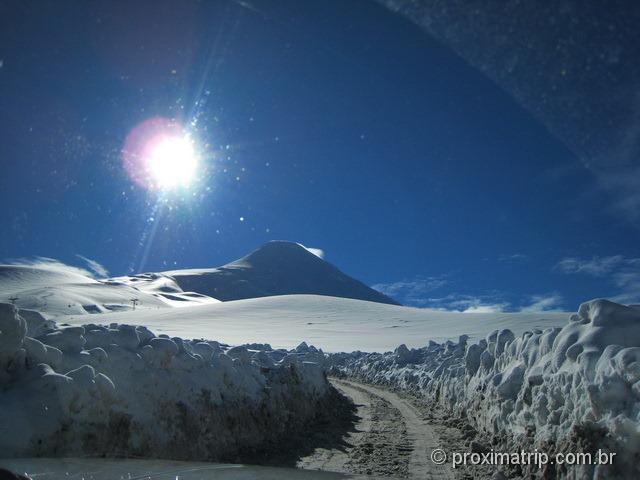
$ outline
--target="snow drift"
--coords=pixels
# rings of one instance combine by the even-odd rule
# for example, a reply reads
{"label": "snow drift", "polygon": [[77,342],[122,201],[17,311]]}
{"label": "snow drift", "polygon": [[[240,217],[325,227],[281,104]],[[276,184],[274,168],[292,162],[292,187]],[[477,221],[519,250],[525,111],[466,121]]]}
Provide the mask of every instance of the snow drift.
{"label": "snow drift", "polygon": [[151,309],[155,310],[170,307],[215,303],[219,301],[193,292],[184,292],[171,278],[158,274],[145,274],[132,277],[98,280],[82,274],[82,270],[53,261],[27,265],[0,265],[0,302],[13,303],[20,308],[39,311],[51,317],[103,313],[132,310],[134,306],[132,302],[135,298],[137,309]]}
{"label": "snow drift", "polygon": [[197,292],[224,301],[279,295],[298,294],[313,294],[356,299],[398,305],[396,301],[345,274],[312,251],[297,243],[284,241],[271,241],[248,255],[240,259],[218,268],[167,271],[162,273],[175,279],[182,289]]}
{"label": "snow drift", "polygon": [[[369,382],[403,389],[468,421],[476,429],[490,439],[495,451],[533,451],[535,447],[549,454],[573,452],[595,452],[600,449],[616,453],[613,465],[581,465],[577,466],[547,465],[546,475],[573,478],[638,478],[640,454],[640,310],[603,300],[584,303],[564,327],[527,332],[516,338],[509,329],[496,330],[477,343],[469,344],[466,336],[461,336],[458,342],[432,343],[423,348],[409,350],[403,344],[392,353],[376,354],[357,353],[332,355],[331,361],[337,371]],[[540,474],[532,465],[529,473]]]}
{"label": "snow drift", "polygon": [[282,439],[302,430],[307,423],[326,410],[331,398],[331,391],[318,361],[323,359],[322,352],[304,344],[295,351],[272,350],[269,345],[256,344],[229,348],[214,341],[190,340],[155,335],[145,327],[113,324],[109,325],[59,326],[35,312],[19,311],[11,304],[0,304],[0,455],[4,457],[82,455],[88,454],[140,456],[162,458],[209,460],[233,460],[246,458],[247,453],[275,450]]}

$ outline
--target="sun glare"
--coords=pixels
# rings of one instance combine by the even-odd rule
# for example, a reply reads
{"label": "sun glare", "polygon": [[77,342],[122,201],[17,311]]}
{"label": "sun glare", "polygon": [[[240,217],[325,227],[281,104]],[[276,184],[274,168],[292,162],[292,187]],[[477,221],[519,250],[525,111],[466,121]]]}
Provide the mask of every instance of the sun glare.
{"label": "sun glare", "polygon": [[129,177],[138,185],[152,191],[166,192],[192,187],[203,173],[204,169],[201,156],[201,150],[192,134],[180,124],[171,119],[160,117],[154,117],[135,126],[127,136],[122,151],[122,159],[125,170]]}
{"label": "sun glare", "polygon": [[146,160],[147,168],[154,185],[158,188],[163,189],[169,189],[177,187],[184,187],[189,186],[194,179],[198,164],[198,158],[192,140],[186,136],[168,136],[159,140],[157,144],[153,146]]}

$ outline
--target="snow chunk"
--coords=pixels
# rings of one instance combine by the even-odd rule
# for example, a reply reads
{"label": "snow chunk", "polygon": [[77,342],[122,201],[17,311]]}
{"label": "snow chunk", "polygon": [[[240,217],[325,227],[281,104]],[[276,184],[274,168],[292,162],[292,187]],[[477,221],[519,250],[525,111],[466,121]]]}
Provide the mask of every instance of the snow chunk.
{"label": "snow chunk", "polygon": [[38,338],[39,340],[48,345],[55,347],[63,352],[74,353],[79,353],[84,347],[86,343],[86,339],[84,337],[84,327],[73,326],[75,327],[63,327],[56,331],[49,333]]}

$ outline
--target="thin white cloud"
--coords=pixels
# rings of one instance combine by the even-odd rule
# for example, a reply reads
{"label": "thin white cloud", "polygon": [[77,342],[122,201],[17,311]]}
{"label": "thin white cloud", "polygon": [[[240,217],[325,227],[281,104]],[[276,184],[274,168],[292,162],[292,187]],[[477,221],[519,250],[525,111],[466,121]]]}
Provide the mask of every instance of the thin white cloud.
{"label": "thin white cloud", "polygon": [[455,311],[467,313],[493,313],[505,311],[510,308],[510,304],[504,300],[501,294],[494,292],[494,293],[482,295],[475,295],[452,293],[439,297],[430,296],[426,295],[420,298],[414,298],[410,304],[406,298],[395,296],[402,302],[409,305],[425,308],[429,308],[446,311]]}
{"label": "thin white cloud", "polygon": [[85,262],[89,268],[94,274],[100,278],[108,278],[109,274],[108,270],[98,262],[79,254],[75,255]]}
{"label": "thin white cloud", "polygon": [[320,249],[321,248],[308,247],[300,243],[296,243],[314,255],[324,260],[325,254],[324,250]]}
{"label": "thin white cloud", "polygon": [[318,248],[306,247],[305,247],[309,252],[322,259],[324,259],[325,254],[323,250]]}
{"label": "thin white cloud", "polygon": [[506,263],[520,263],[524,262],[529,259],[528,255],[520,253],[514,253],[512,254],[505,254],[499,255],[498,260],[499,262]]}
{"label": "thin white cloud", "polygon": [[532,295],[530,298],[530,304],[519,309],[520,312],[533,312],[548,311],[559,310],[564,300],[562,296],[556,293],[545,295]]}
{"label": "thin white cloud", "polygon": [[589,259],[582,259],[571,257],[563,259],[556,264],[556,269],[564,273],[580,273],[595,276],[604,276],[611,273],[621,266],[630,262],[640,261],[640,259],[626,259],[620,255],[601,257],[596,256]]}
{"label": "thin white cloud", "polygon": [[501,299],[499,294],[493,294],[476,296],[463,294],[451,294],[441,298],[435,298],[429,299],[430,303],[438,308],[448,310],[459,311],[465,313],[495,313],[505,311],[510,305]]}
{"label": "thin white cloud", "polygon": [[517,312],[530,313],[557,310],[559,310],[563,303],[563,297],[556,293],[544,295],[539,294],[526,296],[515,304],[506,300],[506,295],[496,292],[489,295],[471,296],[473,295],[450,295],[442,299],[432,299],[437,301],[448,310],[456,310],[465,313],[488,313]]}
{"label": "thin white cloud", "polygon": [[63,273],[85,276],[86,277],[93,278],[93,274],[89,271],[85,269],[65,264],[55,259],[44,257],[35,257],[31,258],[25,258],[8,260],[7,265],[24,266],[36,268]]}
{"label": "thin white cloud", "polygon": [[374,288],[398,300],[403,304],[417,307],[468,313],[532,312],[539,312],[560,309],[563,303],[563,299],[558,293],[527,295],[514,295],[499,291],[492,291],[488,293],[480,294],[447,293],[441,296],[435,296],[434,293],[451,285],[450,281],[442,277],[427,277],[410,281],[403,281],[374,285]]}
{"label": "thin white cloud", "polygon": [[372,288],[381,292],[407,305],[420,306],[425,306],[429,299],[426,296],[448,284],[448,280],[443,277],[420,277],[412,280],[404,280],[388,283],[380,283],[372,286]]}
{"label": "thin white cloud", "polygon": [[503,304],[498,304],[496,305],[480,305],[468,307],[463,313],[498,313],[503,311]]}
{"label": "thin white cloud", "polygon": [[563,259],[555,265],[555,269],[566,274],[581,274],[603,279],[613,287],[618,292],[609,297],[610,299],[620,303],[636,303],[640,302],[640,258],[626,257],[622,255],[614,255],[602,257],[596,256],[589,259],[583,259],[572,257]]}

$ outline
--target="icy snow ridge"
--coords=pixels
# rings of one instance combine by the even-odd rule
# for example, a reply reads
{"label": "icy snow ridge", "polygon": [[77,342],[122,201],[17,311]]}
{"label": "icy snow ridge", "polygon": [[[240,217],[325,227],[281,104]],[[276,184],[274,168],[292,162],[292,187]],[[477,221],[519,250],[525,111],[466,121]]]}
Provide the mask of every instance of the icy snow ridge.
{"label": "icy snow ridge", "polygon": [[321,410],[329,395],[329,386],[318,360],[323,361],[324,353],[304,344],[292,352],[273,350],[267,345],[252,345],[229,348],[214,341],[181,339],[155,335],[145,327],[113,324],[109,325],[59,326],[35,312],[19,311],[11,304],[0,304],[0,455],[5,457],[97,454],[106,455],[131,455],[160,458],[214,460],[243,459],[242,453],[268,451],[284,437],[302,429]]}
{"label": "icy snow ridge", "polygon": [[331,362],[339,372],[370,382],[400,388],[467,420],[489,439],[496,451],[532,451],[536,447],[548,453],[595,452],[598,448],[617,453],[613,465],[546,466],[561,478],[638,478],[640,450],[640,310],[604,300],[593,300],[582,305],[564,327],[527,332],[516,338],[510,330],[496,330],[477,343],[469,344],[466,336],[461,336],[458,342],[430,343],[427,347],[410,350],[402,344],[393,353],[377,354],[356,353],[331,355]]}

